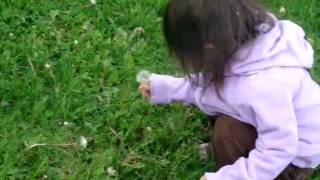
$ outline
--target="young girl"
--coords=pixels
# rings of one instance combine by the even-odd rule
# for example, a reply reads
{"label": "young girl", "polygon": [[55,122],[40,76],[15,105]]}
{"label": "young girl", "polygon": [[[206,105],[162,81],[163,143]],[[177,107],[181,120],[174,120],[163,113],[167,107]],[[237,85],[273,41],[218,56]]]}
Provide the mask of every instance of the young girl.
{"label": "young girl", "polygon": [[154,104],[164,104],[176,101],[197,105],[202,111],[211,116],[217,116],[213,129],[212,144],[216,166],[219,170],[213,173],[207,173],[201,179],[214,180],[238,180],[305,179],[312,174],[312,170],[320,163],[320,88],[312,79],[308,71],[312,66],[314,61],[312,48],[305,38],[305,34],[301,27],[289,21],[279,21],[253,0],[171,0],[167,7],[164,18],[164,33],[170,51],[181,64],[187,75],[184,79],[163,75],[152,74],[149,83],[142,83],[139,88],[143,95],[149,97]]}

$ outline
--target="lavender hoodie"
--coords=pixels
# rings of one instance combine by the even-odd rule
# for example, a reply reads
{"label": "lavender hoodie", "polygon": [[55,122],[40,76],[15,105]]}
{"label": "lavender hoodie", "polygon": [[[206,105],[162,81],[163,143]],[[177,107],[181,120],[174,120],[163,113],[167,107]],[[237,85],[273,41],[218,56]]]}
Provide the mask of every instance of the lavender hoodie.
{"label": "lavender hoodie", "polygon": [[186,78],[177,78],[169,76],[153,74],[150,79],[151,85],[151,101],[156,104],[164,104],[176,101],[197,105],[202,111],[209,115],[217,115],[223,113],[255,127],[258,133],[255,148],[249,154],[248,158],[241,157],[232,165],[225,166],[215,173],[206,173],[207,180],[268,180],[276,178],[290,163],[303,168],[315,168],[320,162],[320,88],[312,79],[308,71],[312,66],[314,61],[312,48],[306,40],[304,31],[297,25],[289,21],[279,21],[273,18],[274,24],[271,30],[261,34],[257,39],[239,50],[234,57],[238,59],[232,66],[226,75],[224,87],[220,94],[223,100],[218,98],[214,87],[205,89],[193,86]]}

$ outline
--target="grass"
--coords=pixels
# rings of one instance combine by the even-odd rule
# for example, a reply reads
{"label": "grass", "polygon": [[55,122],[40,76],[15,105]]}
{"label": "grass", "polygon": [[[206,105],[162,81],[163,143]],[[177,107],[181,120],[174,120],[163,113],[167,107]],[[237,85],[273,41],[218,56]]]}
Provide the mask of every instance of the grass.
{"label": "grass", "polygon": [[[211,160],[205,161],[199,159],[195,146],[208,137],[207,122],[204,115],[193,108],[177,104],[158,107],[152,106],[139,96],[134,75],[143,68],[162,73],[174,73],[176,69],[166,50],[161,31],[161,18],[166,0],[147,0],[143,1],[133,0],[98,0],[96,6],[85,0],[60,1],[56,0],[18,0],[14,1],[4,0],[0,2],[0,153],[0,179],[84,179],[197,179],[206,171],[210,171],[213,167]],[[319,3],[315,0],[279,0],[270,2],[268,5],[277,15],[281,6],[286,7],[287,11],[283,18],[293,19],[304,28],[318,55],[320,51],[320,30]],[[81,135],[88,139],[87,149],[76,146],[64,147],[47,146],[28,149],[25,144],[39,143],[62,144],[78,142]],[[320,80],[320,63],[311,71],[315,79]],[[316,172],[313,178],[320,178],[320,172]],[[73,123],[65,126],[65,122]],[[111,170],[115,170],[115,176]]]}

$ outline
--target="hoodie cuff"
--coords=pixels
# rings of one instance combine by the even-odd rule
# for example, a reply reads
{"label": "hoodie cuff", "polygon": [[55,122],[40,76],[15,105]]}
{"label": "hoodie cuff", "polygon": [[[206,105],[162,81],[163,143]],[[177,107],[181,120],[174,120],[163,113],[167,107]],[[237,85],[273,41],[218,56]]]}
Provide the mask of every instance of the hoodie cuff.
{"label": "hoodie cuff", "polygon": [[206,180],[213,180],[217,179],[215,173],[205,173]]}
{"label": "hoodie cuff", "polygon": [[151,95],[150,99],[151,103],[156,104],[166,104],[170,103],[170,95],[169,97],[170,92],[170,88],[167,82],[168,80],[168,76],[162,75],[152,74],[150,78],[150,87]]}

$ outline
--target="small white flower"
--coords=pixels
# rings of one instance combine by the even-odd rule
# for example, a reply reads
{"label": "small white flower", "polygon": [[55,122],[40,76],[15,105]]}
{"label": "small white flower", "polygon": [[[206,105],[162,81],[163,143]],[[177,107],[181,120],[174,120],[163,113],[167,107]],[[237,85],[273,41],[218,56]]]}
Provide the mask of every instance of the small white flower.
{"label": "small white flower", "polygon": [[116,170],[112,167],[108,167],[107,172],[109,176],[115,176],[116,174]]}
{"label": "small white flower", "polygon": [[280,14],[285,14],[286,12],[286,8],[283,6],[281,6],[280,11],[279,9]]}
{"label": "small white flower", "polygon": [[80,145],[82,148],[86,148],[87,146],[87,139],[85,137],[81,136],[80,137]]}
{"label": "small white flower", "polygon": [[51,65],[47,63],[46,62],[45,67],[48,69],[52,68],[51,67]]}
{"label": "small white flower", "polygon": [[144,28],[140,27],[138,27],[134,29],[134,32],[137,33],[144,33],[145,32]]}
{"label": "small white flower", "polygon": [[82,26],[83,29],[87,31],[88,29],[89,31],[90,22],[85,22]]}
{"label": "small white flower", "polygon": [[14,34],[10,32],[9,35],[11,37],[15,36],[14,35]]}
{"label": "small white flower", "polygon": [[68,126],[66,127],[72,126],[72,123],[67,121],[64,121],[63,124],[64,126]]}
{"label": "small white flower", "polygon": [[151,73],[149,71],[145,70],[144,70],[142,71],[141,71],[137,74],[136,79],[137,82],[140,83],[146,83],[150,81]]}
{"label": "small white flower", "polygon": [[150,132],[152,131],[152,128],[151,127],[147,127],[146,130]]}
{"label": "small white flower", "polygon": [[47,179],[48,177],[49,176],[45,175],[44,174],[43,179]]}
{"label": "small white flower", "polygon": [[90,2],[93,6],[94,5],[97,3],[96,0],[90,0]]}
{"label": "small white flower", "polygon": [[74,40],[74,44],[77,45],[78,45],[78,40]]}

